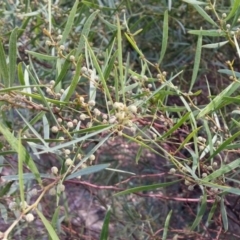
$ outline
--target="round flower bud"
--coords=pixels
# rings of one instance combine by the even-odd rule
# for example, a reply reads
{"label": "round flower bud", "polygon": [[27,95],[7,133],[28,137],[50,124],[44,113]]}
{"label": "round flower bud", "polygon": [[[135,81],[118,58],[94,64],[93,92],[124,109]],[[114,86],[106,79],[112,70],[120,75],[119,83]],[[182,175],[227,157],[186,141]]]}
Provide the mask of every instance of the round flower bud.
{"label": "round flower bud", "polygon": [[53,196],[56,195],[56,189],[55,188],[51,188],[49,191],[49,195]]}
{"label": "round flower bud", "polygon": [[207,177],[207,173],[202,173],[202,178],[203,178]]}
{"label": "round flower bud", "polygon": [[222,18],[226,18],[227,16],[227,14],[226,13],[222,13]]}
{"label": "round flower bud", "polygon": [[53,133],[57,133],[59,130],[57,126],[53,126],[51,129],[51,130]]}
{"label": "round flower bud", "polygon": [[218,163],[217,162],[213,162],[212,166],[213,166],[214,169],[218,168]]}
{"label": "round flower bud", "polygon": [[83,121],[87,118],[87,115],[85,114],[81,114],[80,116],[80,120],[84,120]]}
{"label": "round flower bud", "polygon": [[69,149],[65,149],[64,152],[65,155],[69,155],[71,152]]}
{"label": "round flower bud", "polygon": [[32,196],[36,196],[38,194],[38,190],[35,188],[33,188],[30,192],[31,197]]}
{"label": "round flower bud", "polygon": [[69,58],[69,60],[73,62],[74,60],[75,62],[75,56],[71,55]]}
{"label": "round flower bud", "polygon": [[95,159],[95,155],[91,154],[93,155],[90,155],[89,159],[90,161],[94,161]]}
{"label": "round flower bud", "polygon": [[25,214],[25,218],[27,222],[32,222],[34,219],[34,215],[30,213],[29,212],[26,216]]}
{"label": "round flower bud", "polygon": [[128,105],[128,110],[133,113],[137,113],[137,107],[134,105],[130,105],[129,107]]}
{"label": "round flower bud", "polygon": [[50,85],[54,85],[55,83],[54,79],[53,81],[52,79],[49,83]]}
{"label": "round flower bud", "polygon": [[78,121],[77,119],[73,119],[73,124],[77,125]]}
{"label": "round flower bud", "polygon": [[186,179],[185,178],[184,184],[186,185],[190,185],[191,183]]}
{"label": "round flower bud", "polygon": [[123,132],[122,131],[118,131],[118,136],[122,136],[123,134]]}
{"label": "round flower bud", "polygon": [[67,125],[68,128],[73,128],[74,126],[73,122],[68,122]]}
{"label": "round flower bud", "polygon": [[116,117],[115,116],[111,116],[109,120],[109,123],[112,124],[116,122]]}
{"label": "round flower bud", "polygon": [[171,168],[169,172],[171,174],[175,174],[176,173],[176,169],[175,168]]}
{"label": "round flower bud", "polygon": [[73,160],[72,160],[69,158],[67,158],[65,162],[66,167],[67,166],[71,166],[73,164]]}
{"label": "round flower bud", "polygon": [[96,107],[93,111],[96,116],[100,116],[101,114],[101,113]]}
{"label": "round flower bud", "polygon": [[152,84],[149,83],[148,86],[149,90],[150,89],[152,88]]}
{"label": "round flower bud", "polygon": [[60,139],[58,140],[64,141],[64,137],[62,136],[58,138]]}
{"label": "round flower bud", "polygon": [[28,205],[26,201],[22,202],[20,202],[20,207],[24,209],[28,207]]}
{"label": "round flower bud", "polygon": [[59,48],[59,49],[63,51],[64,49],[65,51],[65,46],[64,45],[60,45]]}
{"label": "round flower bud", "polygon": [[57,38],[57,40],[61,40],[62,39],[62,35],[58,35]]}
{"label": "round flower bud", "polygon": [[65,185],[61,184],[58,185],[58,190],[61,192],[65,191]]}
{"label": "round flower bud", "polygon": [[14,202],[11,202],[9,203],[8,208],[12,211],[16,210],[17,208],[17,203],[13,201]]}
{"label": "round flower bud", "polygon": [[78,160],[81,160],[82,159],[82,155],[80,154],[78,154],[77,157]]}
{"label": "round flower bud", "polygon": [[57,119],[58,123],[62,123],[63,119],[62,121],[62,118],[59,118]]}
{"label": "round flower bud", "polygon": [[46,40],[45,44],[48,46],[51,46],[52,44],[53,43],[49,40]]}
{"label": "round flower bud", "polygon": [[90,100],[88,103],[89,106],[95,106],[96,102],[94,100]]}
{"label": "round flower bud", "polygon": [[58,168],[55,166],[54,166],[51,168],[51,172],[55,175],[59,174],[58,173]]}

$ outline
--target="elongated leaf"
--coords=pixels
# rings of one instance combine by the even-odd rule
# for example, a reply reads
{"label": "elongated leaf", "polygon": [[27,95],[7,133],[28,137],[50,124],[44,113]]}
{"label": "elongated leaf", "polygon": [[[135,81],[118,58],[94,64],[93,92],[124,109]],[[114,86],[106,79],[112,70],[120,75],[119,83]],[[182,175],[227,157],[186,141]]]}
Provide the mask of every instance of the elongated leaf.
{"label": "elongated leaf", "polygon": [[80,176],[87,175],[100,171],[104,169],[105,169],[111,165],[109,164],[100,164],[92,166],[91,166],[80,170],[75,172],[67,177],[66,180],[72,179]]}
{"label": "elongated leaf", "polygon": [[158,63],[158,64],[162,64],[161,63],[165,55],[167,49],[168,39],[168,11],[167,9],[164,13],[163,31],[162,37],[162,41],[161,50],[160,57]]}
{"label": "elongated leaf", "polygon": [[240,5],[240,0],[234,0],[232,5],[232,9],[231,10],[225,19],[225,21],[227,21],[234,16]]}
{"label": "elongated leaf", "polygon": [[202,45],[202,48],[206,48],[211,49],[219,48],[227,44],[229,41],[225,41],[221,42],[209,44]]}
{"label": "elongated leaf", "polygon": [[24,156],[25,158],[21,142],[21,132],[19,133],[18,146],[18,174],[19,180],[18,178],[19,184],[20,197],[21,201],[23,210],[24,209],[27,207],[23,205],[25,203],[24,196],[24,187],[23,170],[23,166]]}
{"label": "elongated leaf", "polygon": [[207,202],[206,203],[207,196],[205,193],[202,197],[201,206],[199,211],[191,227],[191,231],[192,231],[199,225],[206,210]]}
{"label": "elongated leaf", "polygon": [[13,86],[13,84],[15,80],[16,71],[17,51],[17,38],[18,30],[16,27],[11,33],[9,43],[9,87]]}
{"label": "elongated leaf", "polygon": [[4,197],[9,191],[10,190],[12,185],[14,182],[15,181],[9,181],[11,182],[7,182],[4,186],[0,187],[0,198]]}
{"label": "elongated leaf", "polygon": [[98,10],[94,12],[89,16],[89,17],[85,23],[83,29],[81,33],[81,35],[78,46],[75,56],[76,57],[78,57],[82,51],[83,48],[85,44],[85,38],[87,38],[89,34],[91,25],[92,25],[92,23],[96,16],[99,12],[99,10]]}
{"label": "elongated leaf", "polygon": [[204,8],[202,8],[198,5],[197,4],[193,4],[193,6],[202,17],[207,21],[213,25],[217,27],[218,27],[218,24],[202,9]]}
{"label": "elongated leaf", "polygon": [[58,57],[54,56],[42,54],[35,52],[27,50],[26,51],[27,53],[39,59],[44,60],[50,61],[52,60],[56,60],[57,58]]}
{"label": "elongated leaf", "polygon": [[18,79],[20,84],[24,86],[25,85],[24,76],[23,70],[22,67],[22,63],[21,61],[18,65]]}
{"label": "elongated leaf", "polygon": [[52,226],[50,223],[40,211],[37,208],[35,209],[38,215],[42,221],[42,222],[47,230],[48,233],[53,240],[60,240],[57,235]]}
{"label": "elongated leaf", "polygon": [[171,210],[166,218],[164,226],[163,237],[162,235],[162,240],[166,240],[167,239],[167,235],[169,227],[169,223],[171,218],[172,212],[172,210]]}
{"label": "elongated leaf", "polygon": [[145,186],[142,186],[129,189],[122,191],[118,193],[114,194],[114,196],[119,196],[128,194],[142,191],[150,191],[154,189],[167,187],[168,186],[175,184],[181,180],[177,180],[177,181],[162,183]]}
{"label": "elongated leaf", "polygon": [[0,75],[2,76],[3,80],[3,85],[4,83],[5,87],[8,87],[9,85],[9,73],[6,61],[6,56],[4,50],[3,45],[0,39]]}
{"label": "elongated leaf", "polygon": [[80,74],[82,65],[82,61],[83,61],[82,55],[81,55],[78,60],[75,72],[75,74],[72,81],[71,80],[71,84],[67,90],[67,92],[65,98],[62,100],[68,102],[69,100],[73,94],[76,89],[78,83],[80,79]]}
{"label": "elongated leaf", "polygon": [[207,5],[208,3],[195,0],[181,0],[187,3],[201,5]]}
{"label": "elongated leaf", "polygon": [[216,170],[212,173],[207,176],[208,177],[203,178],[203,180],[204,182],[211,181],[221,176],[222,176],[227,173],[230,172],[238,167],[240,167],[240,158],[237,159],[233,161],[228,164],[227,164]]}
{"label": "elongated leaf", "polygon": [[216,109],[222,102],[223,101],[223,97],[227,97],[231,95],[233,93],[240,87],[240,83],[236,82],[233,82],[210,102],[207,106],[200,111],[197,117],[197,119],[199,119],[208,114],[212,111]]}
{"label": "elongated leaf", "polygon": [[106,240],[108,239],[109,225],[111,212],[111,208],[109,207],[107,211],[106,215],[104,219],[104,221],[101,232],[100,239],[101,240]]}
{"label": "elongated leaf", "polygon": [[221,200],[221,215],[224,228],[225,232],[229,231],[228,230],[228,218],[226,209],[224,201],[224,197],[222,197]]}
{"label": "elongated leaf", "polygon": [[62,39],[60,40],[60,44],[63,44],[66,40],[69,35],[70,31],[71,32],[74,21],[74,20],[76,13],[79,2],[79,0],[76,0],[71,10],[69,16],[68,14],[68,19],[66,24],[62,35]]}
{"label": "elongated leaf", "polygon": [[190,114],[192,113],[190,112],[188,112],[180,119],[179,120],[174,126],[170,128],[170,130],[165,133],[161,138],[163,139],[167,137],[172,134],[175,130],[179,129],[180,126],[185,123],[187,119],[188,119]]}
{"label": "elongated leaf", "polygon": [[3,124],[4,123],[0,122],[0,131],[3,135],[14,151],[18,152],[20,148],[21,150],[22,157],[24,161],[24,162],[29,168],[34,175],[39,184],[42,184],[42,182],[39,171],[34,162],[25,149],[12,134]]}
{"label": "elongated leaf", "polygon": [[216,30],[215,29],[211,30],[189,30],[188,33],[191,34],[198,35],[202,34],[200,35],[205,36],[218,37],[223,36],[226,34],[222,31],[220,30]]}
{"label": "elongated leaf", "polygon": [[201,33],[198,37],[198,39],[196,51],[194,62],[193,72],[192,75],[191,82],[190,86],[189,91],[191,91],[196,81],[199,69],[199,68],[201,57],[202,40],[202,36]]}
{"label": "elongated leaf", "polygon": [[112,99],[108,86],[105,79],[102,71],[99,64],[97,59],[87,40],[85,37],[86,45],[87,47],[92,59],[95,69],[96,69],[102,84],[106,94],[108,98],[111,102],[113,102]]}

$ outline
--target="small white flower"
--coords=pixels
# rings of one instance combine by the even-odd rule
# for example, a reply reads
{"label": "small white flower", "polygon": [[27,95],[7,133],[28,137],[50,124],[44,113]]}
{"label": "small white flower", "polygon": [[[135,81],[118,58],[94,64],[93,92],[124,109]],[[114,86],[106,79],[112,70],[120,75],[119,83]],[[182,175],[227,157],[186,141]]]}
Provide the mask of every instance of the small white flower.
{"label": "small white flower", "polygon": [[80,116],[80,120],[84,120],[83,121],[87,118],[87,115],[85,114],[81,114]]}
{"label": "small white flower", "polygon": [[129,107],[128,105],[128,110],[133,113],[137,113],[137,107],[134,105],[130,105]]}
{"label": "small white flower", "polygon": [[57,38],[57,40],[61,40],[62,39],[62,35],[58,35]]}
{"label": "small white flower", "polygon": [[56,195],[56,189],[55,188],[51,188],[49,191],[49,195],[53,196]]}
{"label": "small white flower", "polygon": [[65,185],[61,184],[58,185],[58,190],[61,192],[65,191]]}
{"label": "small white flower", "polygon": [[30,213],[28,213],[25,217],[25,218],[27,222],[32,222],[34,219],[34,215]]}
{"label": "small white flower", "polygon": [[26,201],[23,202],[25,203],[20,202],[20,207],[24,209],[28,207],[28,205]]}
{"label": "small white flower", "polygon": [[81,160],[82,159],[82,155],[79,153],[77,156],[78,160]]}
{"label": "small white flower", "polygon": [[96,116],[100,116],[101,114],[100,109],[99,111],[96,107],[93,111]]}
{"label": "small white flower", "polygon": [[14,211],[14,209],[15,211],[17,207],[17,203],[13,201],[14,202],[10,202],[8,206],[10,210]]}
{"label": "small white flower", "polygon": [[207,177],[207,173],[202,173],[202,178],[203,178]]}
{"label": "small white flower", "polygon": [[175,174],[176,173],[176,169],[175,168],[171,168],[169,172],[171,174]]}
{"label": "small white flower", "polygon": [[67,158],[65,162],[66,167],[67,166],[71,166],[73,164],[73,160],[72,160],[69,158]]}
{"label": "small white flower", "polygon": [[75,62],[75,56],[73,55],[72,54],[69,58],[69,60],[73,62],[74,60]]}
{"label": "small white flower", "polygon": [[90,161],[94,161],[95,159],[95,155],[91,154],[93,155],[90,155],[89,159]]}
{"label": "small white flower", "polygon": [[65,149],[64,152],[65,155],[69,155],[71,152],[69,149]]}
{"label": "small white flower", "polygon": [[59,48],[59,49],[63,51],[64,49],[65,51],[65,46],[64,45],[60,45]]}
{"label": "small white flower", "polygon": [[73,121],[72,123],[71,121],[67,123],[67,127],[69,128],[73,128],[74,126]]}
{"label": "small white flower", "polygon": [[94,100],[90,100],[88,103],[89,106],[95,106],[96,102]]}
{"label": "small white flower", "polygon": [[55,176],[58,172],[58,168],[55,166],[54,165],[51,169],[51,171]]}
{"label": "small white flower", "polygon": [[53,126],[51,129],[51,130],[53,133],[57,133],[59,130],[57,126]]}

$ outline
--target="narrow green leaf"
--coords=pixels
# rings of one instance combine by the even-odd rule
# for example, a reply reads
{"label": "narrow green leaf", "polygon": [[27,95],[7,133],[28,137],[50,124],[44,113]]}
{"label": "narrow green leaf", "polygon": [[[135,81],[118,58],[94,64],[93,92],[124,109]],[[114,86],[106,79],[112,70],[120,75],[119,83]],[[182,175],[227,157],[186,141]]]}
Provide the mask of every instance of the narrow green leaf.
{"label": "narrow green leaf", "polygon": [[62,66],[61,65],[61,70],[57,77],[56,78],[54,86],[55,88],[61,81],[62,83],[62,81],[66,75],[71,65],[71,61],[70,63],[69,58],[72,55],[74,55],[72,50],[68,55],[66,60],[64,62]]}
{"label": "narrow green leaf", "polygon": [[222,69],[218,70],[219,73],[223,73],[231,76],[237,76],[235,77],[240,78],[240,72],[232,71],[228,69]]}
{"label": "narrow green leaf", "polygon": [[0,131],[3,135],[14,151],[18,152],[20,147],[21,149],[22,158],[24,162],[29,168],[33,174],[34,174],[36,179],[41,186],[42,182],[39,171],[34,162],[30,156],[26,151],[24,147],[21,144],[21,147],[19,146],[20,144],[18,141],[6,127],[1,121],[0,124]]}
{"label": "narrow green leaf", "polygon": [[17,38],[18,30],[16,27],[11,33],[9,43],[9,83],[8,87],[14,86],[13,85],[13,84],[15,80],[16,71],[17,51]]}
{"label": "narrow green leaf", "polygon": [[113,102],[112,99],[108,86],[105,79],[102,71],[94,53],[89,44],[86,38],[84,36],[86,43],[86,45],[93,61],[94,66],[96,69],[102,84],[107,96],[110,101]]}
{"label": "narrow green leaf", "polygon": [[67,177],[66,180],[72,179],[80,176],[87,175],[103,170],[109,167],[111,165],[109,164],[99,164],[97,165],[91,166],[80,170],[75,172]]}
{"label": "narrow green leaf", "polygon": [[92,25],[92,23],[96,16],[100,11],[98,10],[92,13],[84,24],[83,31],[82,29],[81,36],[79,42],[78,47],[76,51],[75,57],[78,57],[82,52],[83,47],[84,49],[85,42],[85,38],[87,38],[89,34],[91,25]]}
{"label": "narrow green leaf", "polygon": [[202,17],[207,21],[218,28],[218,24],[203,10],[204,9],[199,6],[200,5],[193,4],[193,6]]}
{"label": "narrow green leaf", "polygon": [[205,36],[216,37],[225,36],[225,33],[223,31],[219,30],[211,29],[213,30],[189,30],[188,33],[191,34],[198,35],[202,34],[200,35]]}
{"label": "narrow green leaf", "polygon": [[162,183],[150,185],[137,187],[128,189],[115,194],[113,195],[115,196],[119,196],[128,194],[142,191],[149,191],[159,188],[163,188],[177,183],[181,180],[177,180],[177,181]]}
{"label": "narrow green leaf", "polygon": [[51,224],[56,231],[57,229],[57,225],[59,220],[59,216],[60,206],[57,206],[54,212],[52,219]]}
{"label": "narrow green leaf", "polygon": [[168,11],[167,9],[164,13],[163,31],[162,36],[162,41],[161,50],[160,57],[158,63],[158,64],[162,64],[161,63],[165,55],[167,49],[168,39]]}
{"label": "narrow green leaf", "polygon": [[71,32],[74,21],[74,20],[76,13],[79,2],[79,0],[76,0],[71,10],[69,16],[68,14],[68,19],[63,32],[62,35],[62,39],[60,40],[60,44],[63,44],[66,40],[69,35],[70,31]]}
{"label": "narrow green leaf", "polygon": [[50,223],[40,211],[37,208],[35,209],[38,215],[42,221],[44,225],[47,230],[48,233],[52,239],[56,240],[60,240],[53,228],[51,224]]}
{"label": "narrow green leaf", "polygon": [[227,146],[231,144],[229,143],[232,143],[234,139],[236,139],[240,134],[240,132],[236,132],[235,134],[225,140],[214,152],[209,158],[209,159],[213,159],[218,153],[222,152],[222,150],[226,149]]}
{"label": "narrow green leaf", "polygon": [[223,97],[227,97],[231,95],[233,93],[240,87],[240,83],[238,82],[233,82],[218,95],[204,108],[200,111],[197,117],[197,119],[199,119],[208,114],[212,111],[216,109],[222,102],[223,101]]}
{"label": "narrow green leaf", "polygon": [[202,37],[201,33],[198,37],[198,39],[196,51],[195,55],[193,71],[192,75],[191,82],[189,90],[189,92],[191,91],[196,81],[199,69],[201,57],[202,41]]}
{"label": "narrow green leaf", "polygon": [[202,48],[214,49],[219,48],[227,44],[229,41],[225,41],[216,43],[210,44],[208,44],[202,45]]}
{"label": "narrow green leaf", "polygon": [[224,201],[224,197],[222,197],[221,200],[221,215],[224,228],[225,232],[229,231],[228,230],[228,218],[226,209]]}
{"label": "narrow green leaf", "polygon": [[67,102],[68,102],[71,97],[76,89],[77,85],[78,84],[80,79],[80,75],[82,64],[83,59],[82,54],[78,59],[76,68],[75,70],[75,74],[73,78],[69,87],[68,86],[66,97],[65,95],[64,99],[60,99]]}
{"label": "narrow green leaf", "polygon": [[206,182],[214,180],[221,176],[222,176],[227,173],[230,172],[236,168],[240,167],[240,158],[237,159],[233,161],[228,164],[227,164],[216,170],[212,173],[207,176],[208,177],[203,178],[203,181]]}
{"label": "narrow green leaf", "polygon": [[15,181],[9,181],[11,182],[7,182],[4,186],[0,187],[0,198],[4,197],[9,191],[10,190],[12,185]]}
{"label": "narrow green leaf", "polygon": [[[24,154],[21,141],[21,131],[19,132],[18,141],[18,152],[17,150],[18,156],[18,175],[19,187],[21,203],[25,203],[24,196],[24,187],[23,170],[23,166],[24,156],[25,158]],[[22,205],[22,209],[24,209],[27,207]]]}
{"label": "narrow green leaf", "polygon": [[[121,82],[121,87],[122,93],[125,86],[123,74],[123,67],[122,48],[122,40],[121,27],[120,22],[118,16],[117,18],[117,25],[118,29],[117,30],[117,40],[118,62],[119,63],[118,66],[119,80],[121,81],[115,81],[115,83]],[[123,101],[125,104],[125,94],[122,95]],[[118,92],[119,87],[115,85],[115,89],[118,90],[115,92]]]}
{"label": "narrow green leaf", "polygon": [[205,225],[207,226],[211,223],[210,222],[212,219],[217,208],[218,204],[217,200],[216,200],[213,205],[209,213],[208,218]]}
{"label": "narrow green leaf", "polygon": [[227,21],[234,16],[240,5],[240,0],[234,0],[232,5],[232,9],[231,10],[227,16],[224,20]]}
{"label": "narrow green leaf", "polygon": [[39,59],[44,60],[50,61],[55,60],[58,58],[55,56],[48,55],[42,54],[35,52],[27,50],[26,51],[27,53]]}
{"label": "narrow green leaf", "polygon": [[202,195],[201,205],[198,213],[190,229],[191,229],[192,232],[198,225],[199,225],[206,210],[207,202],[206,203],[207,197],[206,193],[204,193],[203,197]]}
{"label": "narrow green leaf", "polygon": [[8,83],[9,77],[9,73],[6,60],[6,57],[3,46],[2,41],[0,41],[0,75],[2,76],[3,80],[3,85],[4,83],[5,87],[8,87],[9,85],[9,81]]}
{"label": "narrow green leaf", "polygon": [[175,130],[179,129],[180,126],[185,123],[187,119],[188,119],[190,114],[191,114],[191,112],[187,112],[182,118],[178,120],[178,121],[174,126],[170,128],[170,130],[165,133],[161,138],[162,139],[166,138],[167,137],[172,134]]}
{"label": "narrow green leaf", "polygon": [[109,206],[105,217],[104,220],[100,236],[100,240],[108,240],[109,230],[109,225],[111,212],[111,208]]}
{"label": "narrow green leaf", "polygon": [[163,237],[162,235],[162,240],[166,240],[167,239],[167,235],[169,227],[169,223],[171,218],[172,212],[172,210],[171,210],[166,218],[164,226]]}
{"label": "narrow green leaf", "polygon": [[208,3],[195,0],[181,0],[187,3],[201,5],[207,5]]}
{"label": "narrow green leaf", "polygon": [[25,86],[24,75],[22,66],[22,62],[21,61],[18,65],[18,77],[19,83],[23,86]]}

